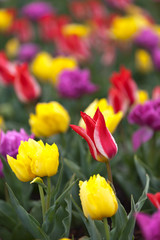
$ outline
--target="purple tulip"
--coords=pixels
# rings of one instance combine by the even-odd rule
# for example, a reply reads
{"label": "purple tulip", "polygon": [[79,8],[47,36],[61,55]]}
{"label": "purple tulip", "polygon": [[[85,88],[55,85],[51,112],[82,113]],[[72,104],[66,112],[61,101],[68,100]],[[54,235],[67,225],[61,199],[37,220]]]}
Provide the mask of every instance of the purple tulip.
{"label": "purple tulip", "polygon": [[155,131],[160,131],[160,99],[155,99],[157,100],[152,100],[148,101],[143,105],[138,105],[133,108],[128,117],[128,121],[132,124],[136,124],[140,126],[141,128],[134,133],[132,138],[133,146],[134,150],[137,150],[141,145],[143,143],[151,139]]}
{"label": "purple tulip", "polygon": [[154,65],[157,70],[160,70],[160,49],[158,48],[156,48],[156,50],[155,48],[153,52],[152,50],[152,58]]}
{"label": "purple tulip", "polygon": [[27,44],[22,44],[19,49],[18,56],[19,60],[26,62],[30,62],[35,56],[39,51],[40,49],[36,44],[32,43],[25,43]]}
{"label": "purple tulip", "polygon": [[[0,153],[5,159],[7,154],[15,158],[18,152],[18,149],[20,145],[21,141],[26,141],[30,138],[34,138],[34,136],[33,134],[29,136],[24,130],[25,129],[20,129],[20,132],[18,132],[14,130],[8,131],[5,134],[1,129],[0,136]],[[1,161],[0,162],[0,176],[3,176],[2,168],[3,168]]]}
{"label": "purple tulip", "polygon": [[44,16],[45,16],[54,12],[53,8],[50,3],[41,1],[35,1],[37,2],[32,2],[24,6],[21,11],[22,13],[22,15],[24,15],[30,19],[33,20],[37,20]]}
{"label": "purple tulip", "polygon": [[159,38],[157,34],[150,29],[145,29],[141,31],[135,39],[135,43],[139,46],[145,48],[150,51],[152,52],[154,48],[155,49],[158,45],[159,41]]}
{"label": "purple tulip", "polygon": [[136,216],[136,219],[140,227],[145,240],[159,240],[160,238],[160,211],[155,212],[152,216],[142,213],[138,213],[134,216]]}
{"label": "purple tulip", "polygon": [[57,86],[59,94],[63,97],[72,98],[79,98],[83,95],[86,94],[90,94],[96,91],[98,88],[95,84],[91,83],[90,78],[90,74],[89,70],[85,70],[75,69],[73,70],[65,70],[60,74],[59,79],[58,86]]}

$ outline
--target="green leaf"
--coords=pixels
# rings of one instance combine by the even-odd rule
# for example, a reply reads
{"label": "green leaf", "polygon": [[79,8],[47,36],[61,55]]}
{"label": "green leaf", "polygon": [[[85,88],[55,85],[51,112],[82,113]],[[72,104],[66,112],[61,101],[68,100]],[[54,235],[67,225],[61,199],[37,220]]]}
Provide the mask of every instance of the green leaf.
{"label": "green leaf", "polygon": [[12,231],[12,229],[16,226],[17,222],[16,216],[14,211],[12,207],[11,208],[10,204],[1,200],[0,201],[0,225],[3,226],[4,226],[11,231]]}
{"label": "green leaf", "polygon": [[50,233],[53,227],[53,221],[55,213],[56,210],[61,203],[65,198],[66,196],[69,192],[73,186],[77,181],[78,180],[74,181],[74,175],[73,175],[70,181],[66,185],[62,193],[55,201],[53,206],[49,208],[45,216],[45,219],[43,225],[43,230],[44,228],[45,232]]}
{"label": "green leaf", "polygon": [[22,226],[23,225],[19,223],[15,228],[14,231],[12,228],[12,240],[34,240],[34,237]]}
{"label": "green leaf", "polygon": [[139,212],[141,209],[144,203],[147,198],[146,194],[147,194],[149,186],[149,182],[150,180],[148,175],[146,175],[146,185],[144,190],[141,196],[136,204],[135,203],[133,198],[131,195],[131,210],[128,216],[128,220],[124,229],[122,233],[119,238],[119,240],[132,240],[133,236],[133,234],[135,223],[135,219],[133,215],[135,212]]}
{"label": "green leaf", "polygon": [[74,162],[69,160],[65,158],[64,157],[64,161],[67,166],[71,169],[71,171],[77,175],[77,177],[83,180],[85,179],[85,177],[83,173],[81,172],[81,168],[75,163]]}
{"label": "green leaf", "polygon": [[141,181],[143,185],[144,186],[145,186],[146,178],[146,171],[144,167],[143,168],[142,163],[138,157],[136,156],[134,156],[134,160],[137,172]]}
{"label": "green leaf", "polygon": [[68,195],[65,199],[66,205],[65,210],[67,214],[67,216],[62,220],[63,226],[64,224],[64,230],[65,228],[64,232],[63,237],[65,237],[69,236],[70,226],[71,228],[72,213],[72,203],[69,193]]}
{"label": "green leaf", "polygon": [[11,202],[18,216],[21,221],[21,222],[26,229],[36,238],[37,238],[45,240],[49,240],[49,239],[44,231],[41,229],[40,225],[35,218],[34,218],[29,214],[27,212],[19,203],[11,189],[7,184],[8,192],[9,190],[9,194],[11,201]]}
{"label": "green leaf", "polygon": [[124,227],[125,227],[128,220],[127,218],[127,214],[124,208],[118,199],[117,198],[118,202],[118,210],[116,214],[112,217],[112,224],[113,230],[112,228],[111,234],[112,240],[117,240],[123,231]]}

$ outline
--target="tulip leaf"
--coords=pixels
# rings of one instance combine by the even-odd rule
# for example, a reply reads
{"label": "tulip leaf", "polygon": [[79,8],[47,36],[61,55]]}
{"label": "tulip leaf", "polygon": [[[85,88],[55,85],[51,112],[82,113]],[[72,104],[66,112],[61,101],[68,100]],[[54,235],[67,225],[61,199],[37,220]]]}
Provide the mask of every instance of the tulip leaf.
{"label": "tulip leaf", "polygon": [[63,192],[55,201],[53,206],[49,208],[45,216],[45,219],[43,225],[43,229],[46,231],[44,232],[50,233],[53,228],[53,220],[55,216],[55,212],[58,208],[63,200],[64,200],[66,196],[69,192],[73,186],[77,181],[74,181],[74,175],[73,175],[70,181],[68,182],[70,183],[67,183],[65,188],[64,188]]}
{"label": "tulip leaf", "polygon": [[67,215],[62,221],[62,222],[64,226],[64,233],[63,237],[68,236],[69,234],[71,224],[72,214],[72,203],[69,193],[68,195],[65,199],[66,205],[65,210],[67,214]]}
{"label": "tulip leaf", "polygon": [[124,239],[128,240],[132,240],[134,228],[135,226],[135,220],[134,216],[133,216],[135,212],[139,212],[143,206],[144,203],[147,198],[146,194],[147,194],[149,186],[149,182],[150,180],[148,175],[146,175],[146,185],[144,190],[141,196],[136,204],[135,203],[133,198],[131,195],[131,210],[128,216],[128,220],[124,229],[123,230],[122,234],[119,236],[119,240],[124,240]]}
{"label": "tulip leaf", "polygon": [[46,234],[41,228],[40,225],[34,217],[27,213],[27,212],[19,203],[10,187],[7,185],[11,202],[18,216],[21,221],[21,222],[26,229],[27,230],[36,238],[39,238],[45,240],[49,240],[49,239]]}
{"label": "tulip leaf", "polygon": [[77,177],[83,180],[85,179],[85,177],[83,173],[81,172],[81,168],[75,163],[74,162],[69,160],[65,158],[64,161],[67,166],[71,169],[71,171],[77,175]]}
{"label": "tulip leaf", "polygon": [[113,228],[111,232],[112,240],[117,240],[121,233],[122,233],[125,226],[127,222],[127,214],[124,208],[118,199],[117,198],[118,202],[118,210],[116,214],[112,217],[112,226]]}
{"label": "tulip leaf", "polygon": [[16,216],[15,213],[9,203],[5,202],[1,200],[0,201],[0,224],[1,226],[5,226],[8,230],[12,231],[15,226],[16,226],[17,222]]}
{"label": "tulip leaf", "polygon": [[135,156],[134,159],[135,164],[137,172],[138,172],[138,175],[143,185],[144,187],[145,185],[146,177],[146,173],[145,169],[142,165],[141,161],[139,160],[137,156]]}

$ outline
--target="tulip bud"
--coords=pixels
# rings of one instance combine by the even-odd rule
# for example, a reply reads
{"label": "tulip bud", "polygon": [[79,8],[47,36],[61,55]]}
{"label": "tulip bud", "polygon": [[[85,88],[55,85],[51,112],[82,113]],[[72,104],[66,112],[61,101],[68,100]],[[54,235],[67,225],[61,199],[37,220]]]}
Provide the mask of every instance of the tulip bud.
{"label": "tulip bud", "polygon": [[113,190],[110,185],[105,179],[106,178],[102,177],[98,174],[99,175],[95,175],[92,177],[87,181],[82,182],[82,181],[79,182],[80,190],[80,197],[83,210],[84,214],[87,218],[89,217],[94,220],[102,220],[102,219],[107,217],[111,217],[117,212],[118,206],[117,200]]}

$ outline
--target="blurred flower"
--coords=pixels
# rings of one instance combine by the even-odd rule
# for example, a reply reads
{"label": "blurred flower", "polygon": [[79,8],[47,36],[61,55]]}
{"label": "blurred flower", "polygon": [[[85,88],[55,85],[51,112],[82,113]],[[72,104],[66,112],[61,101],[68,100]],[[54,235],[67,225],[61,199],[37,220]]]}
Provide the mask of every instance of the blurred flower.
{"label": "blurred flower", "polygon": [[31,23],[28,19],[22,18],[18,18],[20,19],[15,19],[11,26],[9,30],[9,33],[15,35],[21,42],[25,42],[32,41],[34,36],[34,33],[33,28]]}
{"label": "blurred flower", "polygon": [[143,90],[137,90],[136,103],[134,104],[144,104],[148,99],[149,101],[149,96],[147,91]]}
{"label": "blurred flower", "polygon": [[113,21],[111,27],[111,33],[112,33],[114,38],[118,40],[123,40],[121,41],[129,40],[133,38],[138,29],[138,27],[136,19],[132,16],[128,16],[124,17],[116,17]]}
{"label": "blurred flower", "polygon": [[44,16],[51,14],[54,10],[52,6],[49,2],[41,1],[35,1],[37,2],[32,2],[28,4],[25,5],[21,10],[22,15],[23,15],[32,20],[37,20]]}
{"label": "blurred flower", "polygon": [[[115,112],[116,112],[121,110],[125,112],[127,108],[127,106],[131,106],[135,102],[136,98],[136,94],[137,88],[136,82],[132,79],[131,71],[130,71],[124,67],[121,67],[119,73],[114,72],[111,77],[110,80],[110,81],[113,86],[109,91],[109,100],[110,104],[114,107]],[[121,97],[121,101],[116,101],[116,96],[118,95],[122,96]],[[112,94],[116,94],[116,93],[118,94],[112,97]],[[114,91],[113,89],[117,89],[117,91],[116,90]]]}
{"label": "blurred flower", "polygon": [[115,0],[106,0],[107,3],[112,7],[114,7],[122,10],[127,8],[133,1],[134,0],[117,0],[119,1]]}
{"label": "blurred flower", "polygon": [[153,63],[156,69],[159,70],[160,70],[160,49],[159,48],[155,48],[152,52],[152,57]]}
{"label": "blurred flower", "polygon": [[75,35],[71,35],[67,36],[62,36],[55,41],[59,54],[64,55],[69,55],[73,56],[80,61],[86,60],[86,59],[90,58],[90,45],[88,41],[88,38],[87,40],[84,38],[80,38],[79,36]]}
{"label": "blurred flower", "polygon": [[0,52],[0,82],[2,85],[6,85],[13,84],[16,72],[16,68],[15,65],[9,62],[4,52]]}
{"label": "blurred flower", "polygon": [[20,44],[17,38],[12,38],[8,40],[5,46],[6,53],[9,58],[13,58],[17,56]]}
{"label": "blurred flower", "polygon": [[60,57],[53,58],[51,66],[51,75],[50,73],[51,80],[54,84],[58,84],[58,79],[59,75],[63,70],[70,69],[76,69],[77,67],[77,63],[75,59],[71,57],[70,57],[58,56]]}
{"label": "blurred flower", "polygon": [[135,41],[138,46],[145,48],[148,50],[153,51],[153,49],[157,47],[159,42],[159,38],[158,36],[152,29],[148,28],[146,29],[141,29],[143,30],[139,32],[135,38]]}
{"label": "blurred flower", "polygon": [[4,120],[2,116],[0,116],[0,132],[2,128],[3,130],[4,126]]}
{"label": "blurred flower", "polygon": [[147,141],[152,138],[154,131],[160,131],[160,120],[159,122],[160,116],[160,99],[156,99],[158,100],[152,100],[148,101],[142,105],[141,104],[134,107],[131,111],[128,117],[128,119],[129,123],[134,124],[136,124],[140,126],[140,129],[135,132],[132,137],[133,146],[134,150],[137,150],[141,145],[143,143]]}
{"label": "blurred flower", "polygon": [[117,200],[113,190],[110,185],[105,179],[106,178],[102,177],[98,174],[99,175],[95,175],[92,177],[87,181],[82,182],[81,180],[79,183],[80,191],[79,195],[80,195],[81,202],[84,214],[88,219],[89,217],[94,220],[101,220],[107,217],[111,217],[117,212],[118,206]]}
{"label": "blurred flower", "polygon": [[90,32],[90,28],[87,26],[81,24],[77,24],[71,23],[73,24],[68,24],[64,25],[63,29],[62,27],[62,32],[63,34],[68,36],[69,35],[77,35],[79,37],[86,37],[88,36]]}
{"label": "blurred flower", "polygon": [[34,78],[30,73],[28,69],[28,65],[26,63],[22,63],[24,64],[18,65],[16,67],[16,73],[14,83],[14,87],[16,94],[20,101],[24,102],[28,102],[33,100],[39,97],[41,93],[41,89],[40,87]]}
{"label": "blurred flower", "polygon": [[30,116],[29,123],[31,127],[31,131],[38,137],[48,137],[58,133],[62,133],[66,132],[69,126],[70,118],[70,117],[67,111],[62,105],[57,102],[56,102],[52,101],[54,102],[44,103],[38,103],[36,106],[36,114],[30,114]]}
{"label": "blurred flower", "polygon": [[160,209],[160,192],[158,192],[155,194],[147,193],[147,196],[150,201],[156,208]]}
{"label": "blurred flower", "polygon": [[140,49],[136,51],[135,58],[136,65],[137,69],[141,72],[146,73],[150,72],[153,68],[152,60],[151,59],[150,54],[146,51],[142,49]]}
{"label": "blurred flower", "polygon": [[138,213],[135,215],[137,220],[138,224],[139,225],[142,232],[145,240],[159,240],[160,238],[160,227],[159,229],[160,221],[160,211],[155,212],[152,216],[142,213]]}
{"label": "blurred flower", "polygon": [[11,11],[8,10],[10,9],[0,9],[0,32],[7,31],[11,25],[13,20],[13,15]]}
{"label": "blurred flower", "polygon": [[39,51],[41,49],[38,47],[39,46],[33,43],[24,43],[26,44],[21,44],[20,48],[19,46],[18,55],[18,59],[25,62],[26,60],[26,62],[30,62],[35,56]]}
{"label": "blurred flower", "polygon": [[106,126],[104,117],[98,108],[93,118],[90,117],[90,116],[83,112],[81,112],[81,116],[83,119],[86,125],[86,129],[83,128],[79,126],[74,125],[70,125],[72,129],[76,132],[83,138],[87,141],[92,157],[96,160],[101,162],[105,162],[109,159],[113,158],[116,154],[118,149],[117,145],[113,137]]}
{"label": "blurred flower", "polygon": [[[92,118],[93,118],[94,115],[98,107],[99,109],[103,115],[105,120],[105,123],[109,131],[112,133],[116,130],[116,128],[121,120],[123,116],[123,113],[120,111],[116,113],[114,113],[114,110],[112,106],[108,104],[107,100],[104,98],[99,100],[97,99],[96,99],[86,108],[84,112]],[[86,128],[84,120],[81,117],[81,120],[79,122],[79,126],[85,129]]]}
{"label": "blurred flower", "polygon": [[31,66],[32,71],[35,76],[41,80],[47,81],[50,77],[51,72],[52,56],[46,52],[41,52],[37,54],[33,60]]}
{"label": "blurred flower", "polygon": [[33,133],[32,135],[28,135],[25,131],[24,129],[20,129],[20,131],[18,132],[15,130],[7,131],[5,134],[2,129],[0,132],[0,152],[6,159],[6,156],[7,154],[15,158],[18,153],[18,149],[21,142],[22,141],[26,141],[30,138],[32,138],[34,137]]}
{"label": "blurred flower", "polygon": [[90,74],[89,70],[86,70],[75,69],[71,70],[66,70],[62,71],[58,78],[58,84],[57,86],[59,94],[63,97],[74,98],[78,98],[84,95],[85,94],[90,94],[96,91],[98,88],[99,87],[92,83],[91,84],[90,78]]}
{"label": "blurred flower", "polygon": [[27,182],[33,180],[36,176],[43,177],[47,176],[49,177],[54,175],[57,173],[59,162],[59,152],[56,144],[48,145],[49,144],[44,145],[44,144],[41,140],[37,142],[32,139],[27,140],[29,141],[22,141],[19,147],[18,152],[16,159],[8,155],[7,154],[7,159],[10,166],[12,170],[20,181]]}
{"label": "blurred flower", "polygon": [[156,86],[152,91],[152,99],[156,99],[160,98],[160,86]]}

